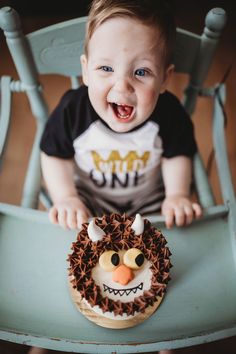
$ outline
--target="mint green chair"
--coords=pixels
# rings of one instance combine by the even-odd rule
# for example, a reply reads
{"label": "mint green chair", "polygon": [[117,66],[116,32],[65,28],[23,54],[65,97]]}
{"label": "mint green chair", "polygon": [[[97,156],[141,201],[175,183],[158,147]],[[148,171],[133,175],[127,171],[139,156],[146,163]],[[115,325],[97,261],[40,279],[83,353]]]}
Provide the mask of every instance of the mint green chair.
{"label": "mint green chair", "polygon": [[99,327],[85,319],[74,307],[69,294],[67,280],[67,256],[70,252],[70,246],[76,235],[71,231],[65,231],[49,223],[46,212],[37,210],[39,195],[47,202],[46,196],[41,193],[41,179],[39,157],[39,141],[48,113],[47,104],[39,80],[39,74],[54,74],[65,75],[71,78],[72,87],[78,87],[80,74],[79,57],[82,52],[86,18],[75,19],[50,26],[27,35],[22,34],[20,19],[16,11],[8,7],[0,9],[0,26],[5,34],[7,43],[20,80],[13,80],[7,76],[1,77],[0,142],[1,161],[5,150],[12,147],[6,145],[11,109],[11,93],[25,92],[37,122],[37,129],[25,181],[21,206],[0,204],[0,338],[4,340],[57,350],[86,353],[132,353],[156,351],[162,349],[178,348],[212,341],[236,335],[236,203],[229,168],[224,131],[224,118],[221,107],[225,97],[225,87],[221,84],[207,90],[203,85],[213,59],[220,35],[226,23],[226,15],[224,10],[219,8],[213,9],[207,14],[204,31],[201,36],[179,29],[175,59],[176,71],[183,72],[189,75],[189,82],[185,92],[184,104],[190,115],[194,111],[197,97],[204,94],[211,95],[214,102],[214,112],[212,132],[216,159],[223,200],[222,205],[216,205],[200,155],[196,155],[194,163],[195,184],[199,199],[204,208],[204,216],[189,227],[166,230],[163,218],[158,215],[150,215],[150,219],[166,235],[172,254],[172,278],[165,299],[157,312],[140,326],[124,330],[110,330]]}

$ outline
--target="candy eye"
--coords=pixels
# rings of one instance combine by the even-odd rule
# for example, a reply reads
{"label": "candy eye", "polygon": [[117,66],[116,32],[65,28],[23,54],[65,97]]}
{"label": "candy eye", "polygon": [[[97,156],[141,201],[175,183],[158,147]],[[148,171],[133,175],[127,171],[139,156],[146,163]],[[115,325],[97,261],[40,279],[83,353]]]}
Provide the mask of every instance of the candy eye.
{"label": "candy eye", "polygon": [[124,264],[134,270],[136,270],[140,269],[144,262],[145,258],[143,254],[139,249],[135,248],[130,248],[124,255],[124,259],[123,257]]}
{"label": "candy eye", "polygon": [[110,251],[106,251],[100,256],[99,261],[100,266],[104,269],[103,270],[110,272],[114,270],[118,266],[120,262],[120,258],[118,253],[112,250],[108,250]]}

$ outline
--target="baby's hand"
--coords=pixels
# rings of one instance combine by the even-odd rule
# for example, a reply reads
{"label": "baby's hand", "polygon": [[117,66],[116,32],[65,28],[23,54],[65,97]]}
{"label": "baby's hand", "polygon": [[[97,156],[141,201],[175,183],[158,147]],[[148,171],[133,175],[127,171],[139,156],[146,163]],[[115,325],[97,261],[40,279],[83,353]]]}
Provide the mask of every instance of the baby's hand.
{"label": "baby's hand", "polygon": [[187,197],[179,195],[170,196],[165,198],[162,205],[162,213],[165,217],[166,228],[170,228],[174,225],[174,221],[177,226],[182,226],[191,224],[194,218],[199,218],[202,214],[202,210],[199,204],[191,201]]}
{"label": "baby's hand", "polygon": [[57,224],[61,226],[66,229],[80,229],[83,222],[87,222],[89,215],[89,211],[81,200],[76,196],[72,196],[65,199],[60,202],[54,204],[52,208],[49,211],[49,219],[53,224]]}

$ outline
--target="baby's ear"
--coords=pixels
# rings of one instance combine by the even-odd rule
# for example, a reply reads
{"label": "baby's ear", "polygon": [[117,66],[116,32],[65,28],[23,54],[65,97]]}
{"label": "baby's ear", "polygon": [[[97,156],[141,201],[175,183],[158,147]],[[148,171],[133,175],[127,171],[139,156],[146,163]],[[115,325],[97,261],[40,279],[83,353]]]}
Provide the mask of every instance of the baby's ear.
{"label": "baby's ear", "polygon": [[87,68],[88,64],[87,62],[87,58],[85,54],[81,55],[80,59],[82,71],[82,76],[83,82],[87,87],[88,85],[88,77],[87,70],[88,72]]}
{"label": "baby's ear", "polygon": [[163,80],[161,88],[160,93],[163,93],[165,91],[171,77],[173,72],[174,72],[174,65],[172,64],[170,64],[167,68],[164,73]]}

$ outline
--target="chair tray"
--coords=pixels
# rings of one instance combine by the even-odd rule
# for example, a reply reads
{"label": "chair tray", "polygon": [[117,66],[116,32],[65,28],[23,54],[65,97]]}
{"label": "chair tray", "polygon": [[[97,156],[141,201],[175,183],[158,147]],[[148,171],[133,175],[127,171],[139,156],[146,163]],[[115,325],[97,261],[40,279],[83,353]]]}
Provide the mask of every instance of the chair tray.
{"label": "chair tray", "polygon": [[66,231],[49,223],[46,212],[33,210],[0,203],[0,339],[57,350],[90,353],[109,353],[113,352],[124,353],[159,350],[165,348],[176,348],[205,342],[232,336],[236,334],[236,272],[226,216],[194,223],[191,227],[162,230],[166,237],[172,254],[171,281],[166,295],[158,310],[148,320],[134,328],[119,330],[106,329],[95,325],[78,312],[72,302],[67,284],[68,272],[67,256],[71,252],[70,245],[76,238],[76,232]]}

